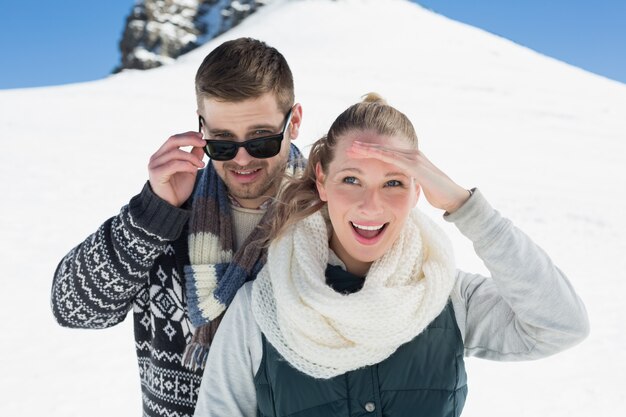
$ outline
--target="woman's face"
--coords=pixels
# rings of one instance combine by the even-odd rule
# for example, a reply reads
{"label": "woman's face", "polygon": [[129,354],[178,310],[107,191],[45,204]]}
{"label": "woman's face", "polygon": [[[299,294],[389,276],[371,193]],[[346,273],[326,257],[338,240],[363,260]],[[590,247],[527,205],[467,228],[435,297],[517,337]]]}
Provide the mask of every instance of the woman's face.
{"label": "woman's face", "polygon": [[353,157],[348,151],[355,140],[397,148],[411,149],[409,142],[403,138],[382,136],[371,132],[355,131],[338,138],[334,158],[329,164],[327,175],[323,173],[320,165],[316,166],[317,186],[321,199],[327,202],[328,210],[333,229],[330,246],[333,250],[346,265],[348,271],[356,275],[365,276],[372,262],[380,258],[393,244],[398,237],[412,208],[416,205],[419,193],[419,185],[397,167],[377,159]]}

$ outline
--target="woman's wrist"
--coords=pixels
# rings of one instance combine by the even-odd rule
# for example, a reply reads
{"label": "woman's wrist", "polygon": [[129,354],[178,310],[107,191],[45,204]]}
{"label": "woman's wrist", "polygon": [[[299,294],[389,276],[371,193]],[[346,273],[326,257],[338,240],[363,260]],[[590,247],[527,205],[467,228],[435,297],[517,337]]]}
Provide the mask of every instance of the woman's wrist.
{"label": "woman's wrist", "polygon": [[449,214],[453,213],[465,204],[473,194],[473,189],[464,189],[461,187],[459,187],[454,198],[453,198],[451,203],[445,209],[446,213]]}

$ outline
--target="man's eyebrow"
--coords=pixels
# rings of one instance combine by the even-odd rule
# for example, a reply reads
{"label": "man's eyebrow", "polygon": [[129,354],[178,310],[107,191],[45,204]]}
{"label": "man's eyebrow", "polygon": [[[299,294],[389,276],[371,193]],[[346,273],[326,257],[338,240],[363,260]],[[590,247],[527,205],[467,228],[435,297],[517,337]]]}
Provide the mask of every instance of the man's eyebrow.
{"label": "man's eyebrow", "polygon": [[[255,130],[261,129],[265,129],[273,131],[278,131],[282,128],[270,124],[264,123],[266,124],[259,124],[250,126],[247,128],[247,132],[251,132]],[[227,133],[231,135],[235,136],[234,132],[229,129],[222,129],[217,127],[215,128],[209,128],[208,131],[211,134],[220,134]]]}
{"label": "man's eyebrow", "polygon": [[213,129],[208,129],[208,131],[210,134],[227,133],[232,134],[232,132],[226,129],[212,128]]}
{"label": "man's eyebrow", "polygon": [[255,125],[249,127],[249,130],[262,129],[279,130],[283,127],[282,122],[281,123],[279,126],[277,126],[267,123]]}

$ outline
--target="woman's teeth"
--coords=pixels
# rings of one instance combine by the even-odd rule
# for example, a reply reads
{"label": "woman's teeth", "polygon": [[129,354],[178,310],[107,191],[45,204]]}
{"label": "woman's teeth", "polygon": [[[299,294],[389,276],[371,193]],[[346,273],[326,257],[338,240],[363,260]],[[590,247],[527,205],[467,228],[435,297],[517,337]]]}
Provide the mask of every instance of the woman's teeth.
{"label": "woman's teeth", "polygon": [[369,226],[361,225],[354,223],[351,224],[356,228],[364,230],[368,230],[370,231],[382,229],[381,228],[385,225],[383,224],[376,226]]}
{"label": "woman's teeth", "polygon": [[356,233],[360,236],[367,239],[371,239],[379,235],[385,227],[386,223],[378,225],[362,225],[350,222],[352,225]]}

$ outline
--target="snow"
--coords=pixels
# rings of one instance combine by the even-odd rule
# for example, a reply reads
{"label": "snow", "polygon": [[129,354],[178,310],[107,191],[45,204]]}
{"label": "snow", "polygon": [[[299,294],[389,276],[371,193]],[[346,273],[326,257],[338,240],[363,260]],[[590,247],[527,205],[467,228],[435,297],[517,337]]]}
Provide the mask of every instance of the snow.
{"label": "snow", "polygon": [[242,4],[241,2],[234,0],[231,4],[232,8],[235,10],[243,12],[244,11],[249,11],[251,7],[250,6],[249,4]]}
{"label": "snow", "polygon": [[[0,195],[4,196],[0,222],[0,265],[3,276],[0,375],[0,416],[103,416],[140,414],[141,398],[131,319],[110,330],[92,331],[64,329],[56,325],[50,311],[49,292],[54,270],[60,258],[139,192],[147,177],[148,157],[172,134],[197,128],[193,82],[196,69],[207,52],[225,40],[247,35],[262,39],[284,53],[295,75],[297,100],[304,105],[304,120],[297,143],[307,153],[307,145],[324,133],[334,118],[367,91],[377,91],[414,121],[425,155],[464,187],[479,186],[491,203],[542,246],[570,279],[588,307],[592,329],[590,337],[580,345],[553,357],[534,362],[498,363],[468,358],[469,396],[463,416],[583,416],[626,415],[624,387],[626,337],[621,298],[625,291],[626,249],[626,173],[622,161],[626,155],[626,86],[565,64],[485,32],[435,14],[406,1],[342,0],[304,0],[296,2],[273,1],[230,31],[167,66],[148,71],[128,71],[94,82],[57,87],[0,91]],[[459,268],[485,273],[468,242],[422,200],[419,205],[445,228],[454,241]]]}
{"label": "snow", "polygon": [[144,48],[140,46],[134,48],[133,52],[133,56],[141,61],[148,62],[152,61],[156,62],[160,62],[163,64],[167,64],[171,63],[175,61],[175,59],[163,55],[159,55]]}

